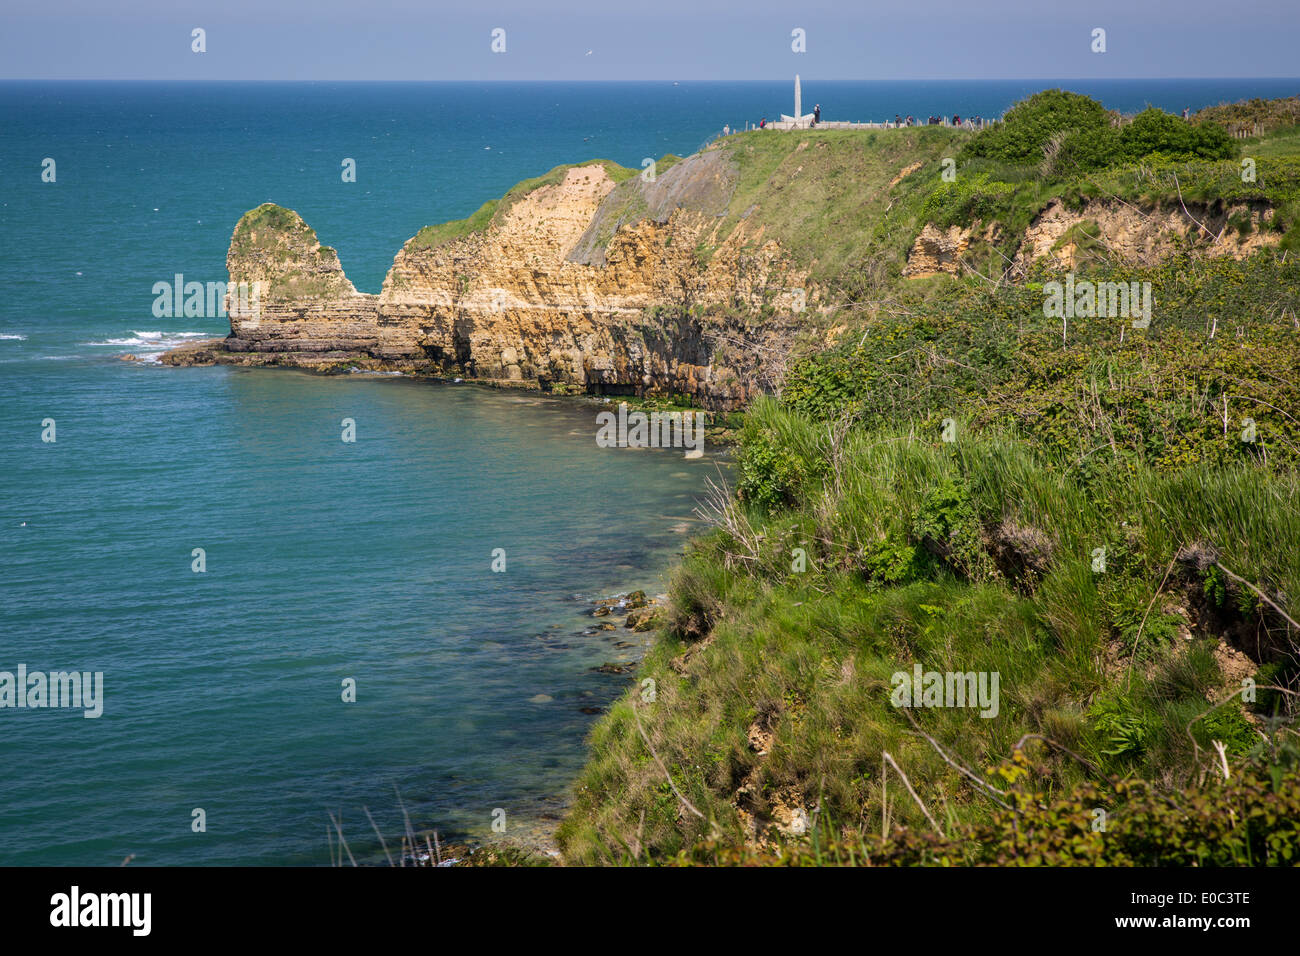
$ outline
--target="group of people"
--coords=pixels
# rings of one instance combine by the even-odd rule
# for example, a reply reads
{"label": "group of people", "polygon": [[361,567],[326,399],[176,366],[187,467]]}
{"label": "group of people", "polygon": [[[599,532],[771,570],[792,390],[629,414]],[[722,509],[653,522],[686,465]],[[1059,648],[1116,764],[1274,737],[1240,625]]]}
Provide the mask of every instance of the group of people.
{"label": "group of people", "polygon": [[[933,125],[944,125],[944,117],[931,115],[923,125],[911,115],[903,118],[897,113],[893,125],[896,129],[904,126]],[[964,120],[959,114],[954,114],[950,124],[955,127],[971,129],[978,128],[984,123],[982,117],[968,117]]]}
{"label": "group of people", "polygon": [[[945,125],[946,117],[930,115],[923,124],[910,114],[904,118],[896,113],[892,126],[896,128],[924,125]],[[979,129],[985,121],[979,116],[962,118],[959,114],[954,114],[951,119],[950,126],[969,129]],[[820,123],[821,109],[819,104],[815,104],[812,114],[811,125],[815,127]],[[769,122],[765,115],[756,124],[755,129],[766,129]],[[723,136],[730,135],[732,131],[728,125],[723,127]]]}

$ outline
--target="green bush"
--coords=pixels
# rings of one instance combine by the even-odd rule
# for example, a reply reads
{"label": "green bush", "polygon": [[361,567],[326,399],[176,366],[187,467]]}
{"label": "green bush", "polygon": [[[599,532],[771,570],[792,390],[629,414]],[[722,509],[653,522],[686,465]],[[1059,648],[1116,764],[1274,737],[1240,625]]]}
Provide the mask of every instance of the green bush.
{"label": "green bush", "polygon": [[741,435],[741,446],[737,461],[737,493],[742,501],[766,513],[794,503],[809,480],[819,474],[822,468],[817,437],[807,423],[788,416],[766,415],[758,408],[747,417]]}
{"label": "green bush", "polygon": [[[813,421],[830,422],[849,416],[867,427],[908,423],[922,436],[938,438],[941,421],[961,410],[970,427],[1010,426],[1042,451],[1085,476],[1108,463],[1142,461],[1167,469],[1193,462],[1300,461],[1300,422],[1291,410],[1300,407],[1300,351],[1290,317],[1300,311],[1300,261],[1266,251],[1244,261],[1172,259],[1156,269],[1113,271],[1092,276],[1098,281],[1151,281],[1154,301],[1152,327],[1139,333],[1108,320],[1075,320],[1063,342],[1061,320],[1043,317],[1043,291],[1035,282],[991,288],[956,283],[934,290],[901,289],[894,309],[830,349],[796,362],[785,378],[783,404]],[[1256,421],[1256,442],[1242,441],[1243,420]],[[763,447],[763,458],[780,461],[779,449]],[[1228,428],[1224,422],[1224,399],[1228,402]]]}
{"label": "green bush", "polygon": [[992,219],[1000,213],[1007,199],[1016,192],[1016,187],[1007,183],[991,181],[987,173],[961,176],[957,181],[942,183],[926,199],[922,209],[926,219],[942,227],[958,223],[965,224]]}
{"label": "green bush", "polygon": [[1135,161],[1151,154],[1158,153],[1171,158],[1200,159],[1227,159],[1236,155],[1236,148],[1224,129],[1212,124],[1192,124],[1154,107],[1148,107],[1123,128],[1119,135],[1119,145],[1122,151],[1120,158],[1129,161]]}
{"label": "green bush", "polygon": [[[1001,123],[980,132],[964,148],[961,155],[964,159],[984,158],[1023,166],[1046,164],[1044,169],[1052,178],[1068,178],[1157,155],[1170,159],[1203,160],[1229,159],[1237,154],[1235,144],[1223,129],[1212,123],[1193,124],[1150,106],[1117,131],[1110,113],[1098,102],[1080,94],[1053,90],[1040,92],[1013,106]],[[998,199],[996,184],[982,183],[979,188],[991,204]],[[937,199],[948,208],[953,207],[950,199]]]}
{"label": "green bush", "polygon": [[982,131],[970,140],[961,153],[966,157],[983,157],[1018,164],[1036,164],[1044,158],[1044,149],[1054,137],[1107,129],[1110,124],[1110,116],[1101,104],[1087,96],[1056,89],[1039,92],[1018,103],[1007,112],[1001,122]]}
{"label": "green bush", "polygon": [[1062,140],[1052,162],[1052,171],[1058,175],[1071,175],[1105,168],[1115,163],[1122,155],[1120,133],[1109,125],[1069,132]]}

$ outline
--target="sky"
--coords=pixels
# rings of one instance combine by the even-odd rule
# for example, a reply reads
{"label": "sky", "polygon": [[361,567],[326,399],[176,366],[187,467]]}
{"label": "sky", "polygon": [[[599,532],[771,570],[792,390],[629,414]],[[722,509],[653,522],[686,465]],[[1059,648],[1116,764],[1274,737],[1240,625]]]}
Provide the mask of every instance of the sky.
{"label": "sky", "polygon": [[[769,80],[796,72],[823,80],[1249,77],[1294,76],[1300,72],[1300,0],[894,0],[730,0],[459,0],[0,0],[0,79],[308,80]],[[1095,29],[1105,30],[1105,52],[1093,52]],[[204,30],[205,51],[194,52],[193,30]],[[803,52],[796,52],[795,30],[803,31]]]}

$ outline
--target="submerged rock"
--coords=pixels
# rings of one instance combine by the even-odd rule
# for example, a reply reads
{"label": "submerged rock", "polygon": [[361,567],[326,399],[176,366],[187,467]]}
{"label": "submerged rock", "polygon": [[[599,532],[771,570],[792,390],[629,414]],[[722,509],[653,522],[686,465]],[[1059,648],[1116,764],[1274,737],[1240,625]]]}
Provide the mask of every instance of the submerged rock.
{"label": "submerged rock", "polygon": [[623,663],[611,662],[607,662],[591,669],[592,671],[606,674],[623,675],[633,672],[637,664],[628,662]]}

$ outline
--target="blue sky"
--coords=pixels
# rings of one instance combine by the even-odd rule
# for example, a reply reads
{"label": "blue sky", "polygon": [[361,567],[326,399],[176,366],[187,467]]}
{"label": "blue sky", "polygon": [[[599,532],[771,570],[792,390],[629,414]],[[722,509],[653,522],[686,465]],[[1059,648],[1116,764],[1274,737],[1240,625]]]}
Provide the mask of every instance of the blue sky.
{"label": "blue sky", "polygon": [[[1230,77],[1294,76],[1300,69],[1300,0],[1094,0],[1069,4],[1056,0],[837,0],[733,0],[729,4],[700,0],[518,0],[450,3],[435,0],[0,0],[0,78],[83,79],[446,80],[733,80],[782,78],[796,71],[818,79]],[[1091,52],[1092,29],[1106,29],[1106,53]],[[191,30],[205,29],[207,52],[191,52]],[[806,32],[806,53],[793,53],[791,32],[798,27]],[[491,52],[492,29],[505,29],[505,53]]]}

